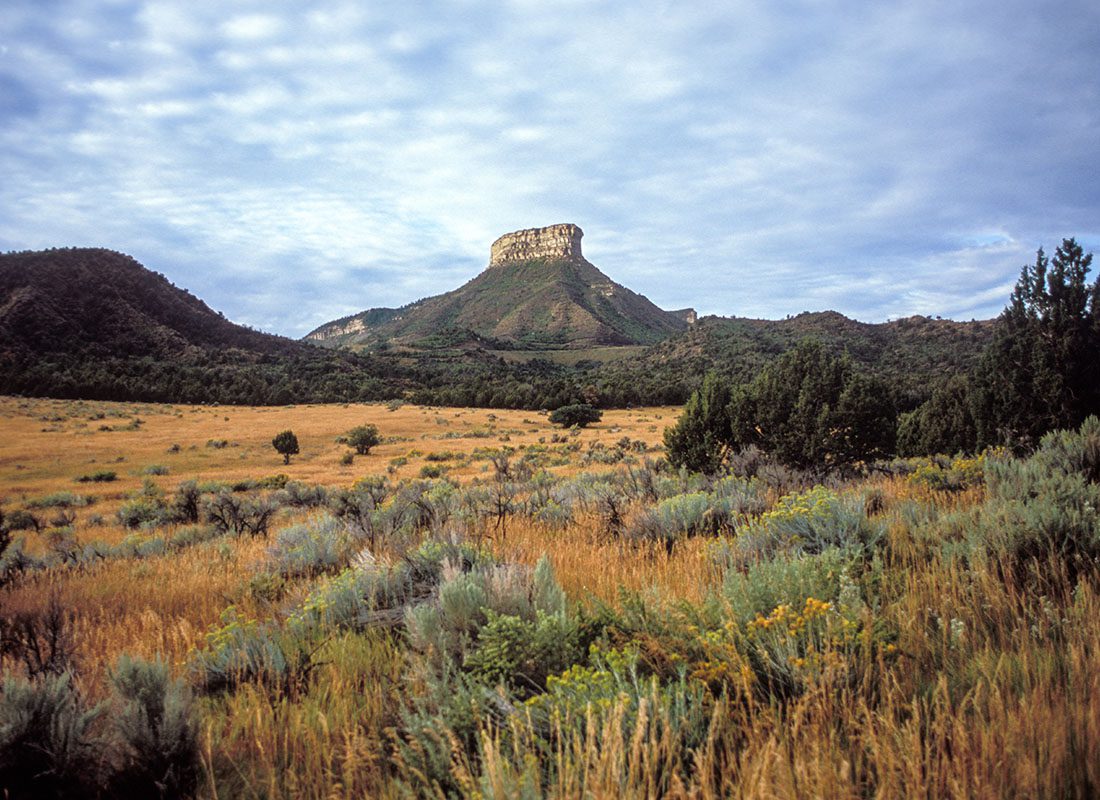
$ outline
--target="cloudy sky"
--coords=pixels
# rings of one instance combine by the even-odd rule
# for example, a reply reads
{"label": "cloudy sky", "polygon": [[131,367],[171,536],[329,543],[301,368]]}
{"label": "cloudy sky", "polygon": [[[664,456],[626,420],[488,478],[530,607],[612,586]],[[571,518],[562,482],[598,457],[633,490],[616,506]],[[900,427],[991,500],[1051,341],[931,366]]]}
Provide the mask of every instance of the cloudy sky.
{"label": "cloudy sky", "polygon": [[646,0],[253,3],[200,0],[5,0],[0,16],[0,251],[93,244],[127,252],[238,322],[297,337],[325,321],[373,306],[398,305],[457,287],[486,266],[491,241],[506,231],[570,221],[585,229],[585,256],[610,276],[667,308],[694,306],[702,313],[772,318],[828,307],[870,322],[917,313],[965,319],[993,316],[1002,308],[1021,265],[1070,235],[1100,250],[1100,4],[1093,0],[909,1],[775,0],[707,2]]}

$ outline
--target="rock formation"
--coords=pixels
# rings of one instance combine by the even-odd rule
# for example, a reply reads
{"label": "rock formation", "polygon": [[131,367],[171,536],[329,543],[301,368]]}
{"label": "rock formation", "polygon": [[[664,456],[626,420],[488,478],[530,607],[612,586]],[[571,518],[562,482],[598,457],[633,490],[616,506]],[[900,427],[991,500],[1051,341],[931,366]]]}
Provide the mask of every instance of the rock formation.
{"label": "rock formation", "polygon": [[566,223],[540,228],[526,229],[505,234],[497,239],[491,247],[490,267],[511,263],[542,259],[582,259],[581,242],[583,232],[576,224]]}

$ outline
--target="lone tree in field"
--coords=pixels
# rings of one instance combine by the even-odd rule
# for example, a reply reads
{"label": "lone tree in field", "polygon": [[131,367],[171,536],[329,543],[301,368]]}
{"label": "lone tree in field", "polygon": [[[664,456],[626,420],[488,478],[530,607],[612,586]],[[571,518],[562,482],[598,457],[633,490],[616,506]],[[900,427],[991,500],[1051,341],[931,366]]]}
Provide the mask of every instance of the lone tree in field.
{"label": "lone tree in field", "polygon": [[347,443],[354,448],[357,454],[361,455],[365,455],[369,453],[370,449],[382,441],[376,426],[372,424],[368,424],[355,427],[346,434]]}
{"label": "lone tree in field", "polygon": [[575,425],[579,427],[584,427],[589,424],[599,422],[602,417],[602,412],[589,404],[573,404],[560,407],[551,413],[549,417],[549,422],[566,427],[571,427]]}
{"label": "lone tree in field", "polygon": [[277,434],[272,441],[272,445],[276,451],[283,455],[284,459],[284,464],[290,464],[290,456],[299,453],[299,444],[296,436],[290,429]]}

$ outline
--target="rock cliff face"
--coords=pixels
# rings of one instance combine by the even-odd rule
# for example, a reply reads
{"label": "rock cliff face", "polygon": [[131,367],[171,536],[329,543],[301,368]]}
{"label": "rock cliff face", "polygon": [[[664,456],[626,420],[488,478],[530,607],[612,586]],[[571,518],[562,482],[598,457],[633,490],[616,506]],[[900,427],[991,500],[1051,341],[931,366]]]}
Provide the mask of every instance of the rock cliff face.
{"label": "rock cliff face", "polygon": [[526,229],[506,234],[497,239],[491,247],[490,267],[538,259],[582,259],[581,240],[583,232],[578,226],[569,223],[539,228]]}

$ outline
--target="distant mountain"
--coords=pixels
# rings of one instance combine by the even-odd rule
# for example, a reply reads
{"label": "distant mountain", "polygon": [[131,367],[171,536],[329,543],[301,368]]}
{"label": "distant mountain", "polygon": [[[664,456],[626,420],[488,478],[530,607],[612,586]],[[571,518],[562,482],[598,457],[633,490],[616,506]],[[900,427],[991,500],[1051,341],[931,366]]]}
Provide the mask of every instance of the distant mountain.
{"label": "distant mountain", "polygon": [[579,349],[601,346],[654,344],[688,328],[693,311],[664,312],[646,298],[612,281],[582,256],[580,242],[583,232],[576,225],[564,224],[505,234],[492,245],[490,263],[482,273],[458,289],[396,309],[376,308],[322,325],[306,336],[307,340],[334,347],[372,346],[377,344],[419,346],[444,336],[456,343],[456,335],[482,340],[498,348],[564,348]]}
{"label": "distant mountain", "polygon": [[344,399],[393,394],[391,383],[369,360],[349,354],[331,353],[290,339],[263,333],[232,323],[197,298],[128,256],[107,249],[71,249],[0,254],[0,392],[76,397],[185,401],[254,402],[258,403],[304,401],[312,397]]}

